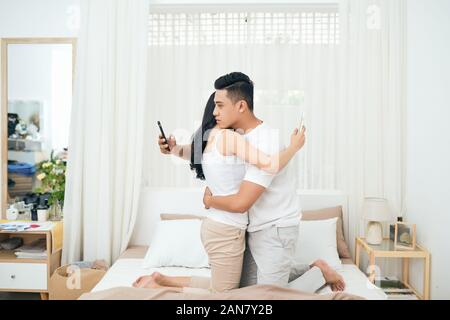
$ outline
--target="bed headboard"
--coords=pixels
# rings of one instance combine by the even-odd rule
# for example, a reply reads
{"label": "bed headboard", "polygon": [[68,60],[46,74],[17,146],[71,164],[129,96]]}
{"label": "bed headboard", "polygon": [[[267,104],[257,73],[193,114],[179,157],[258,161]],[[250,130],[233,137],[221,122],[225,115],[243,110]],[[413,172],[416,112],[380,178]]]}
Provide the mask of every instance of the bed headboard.
{"label": "bed headboard", "polygon": [[[207,215],[208,210],[204,209],[202,200],[204,189],[196,188],[143,188],[141,195],[139,209],[130,245],[149,245],[156,225],[160,218],[160,213],[169,213],[203,215]],[[339,191],[309,190],[298,190],[297,193],[300,199],[302,210],[312,210],[339,206],[343,207],[343,217],[344,233],[347,240],[348,238],[348,227],[347,198],[344,193]]]}

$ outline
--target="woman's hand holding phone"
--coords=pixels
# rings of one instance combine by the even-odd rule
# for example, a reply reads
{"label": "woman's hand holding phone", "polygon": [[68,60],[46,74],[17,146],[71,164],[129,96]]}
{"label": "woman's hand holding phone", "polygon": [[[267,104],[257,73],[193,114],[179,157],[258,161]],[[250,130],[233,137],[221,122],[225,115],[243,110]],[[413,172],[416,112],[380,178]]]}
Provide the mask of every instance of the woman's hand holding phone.
{"label": "woman's hand holding phone", "polygon": [[157,123],[161,133],[159,136],[159,140],[158,143],[160,147],[161,152],[164,154],[172,154],[176,145],[176,141],[174,137],[172,135],[167,139],[163,129],[160,121],[157,122]]}
{"label": "woman's hand holding phone", "polygon": [[166,141],[160,133],[159,137],[158,142],[160,149],[161,153],[166,154],[172,154],[172,153],[174,150],[176,145],[177,145],[175,137],[174,137],[171,135],[168,140],[166,143]]}

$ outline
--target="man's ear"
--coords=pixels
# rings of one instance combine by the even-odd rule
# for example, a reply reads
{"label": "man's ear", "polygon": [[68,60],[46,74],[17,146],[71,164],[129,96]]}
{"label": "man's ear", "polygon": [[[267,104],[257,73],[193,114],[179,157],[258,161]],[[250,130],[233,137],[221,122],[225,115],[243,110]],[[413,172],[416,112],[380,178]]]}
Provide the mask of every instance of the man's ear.
{"label": "man's ear", "polygon": [[239,112],[242,113],[244,112],[246,108],[246,104],[245,102],[241,100],[239,103]]}

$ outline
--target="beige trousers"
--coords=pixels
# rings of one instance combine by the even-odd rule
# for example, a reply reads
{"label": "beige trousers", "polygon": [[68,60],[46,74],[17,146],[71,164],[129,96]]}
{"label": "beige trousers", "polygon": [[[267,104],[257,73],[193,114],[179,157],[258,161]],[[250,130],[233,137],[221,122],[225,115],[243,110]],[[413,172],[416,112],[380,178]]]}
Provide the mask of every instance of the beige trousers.
{"label": "beige trousers", "polygon": [[192,276],[189,288],[184,288],[184,292],[189,292],[204,293],[206,289],[211,292],[223,292],[239,288],[242,270],[243,260],[245,248],[245,234],[246,230],[235,227],[208,219],[204,219],[202,223],[201,232],[201,239],[208,256],[211,269],[211,278]]}

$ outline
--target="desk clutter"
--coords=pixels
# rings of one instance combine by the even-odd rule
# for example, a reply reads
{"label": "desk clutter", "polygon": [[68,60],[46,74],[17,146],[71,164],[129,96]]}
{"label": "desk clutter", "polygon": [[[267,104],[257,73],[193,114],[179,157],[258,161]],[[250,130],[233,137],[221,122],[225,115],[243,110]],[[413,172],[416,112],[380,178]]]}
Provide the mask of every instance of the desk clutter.
{"label": "desk clutter", "polygon": [[406,285],[396,277],[382,277],[375,280],[375,284],[384,291],[390,300],[419,300],[412,289]]}
{"label": "desk clutter", "polygon": [[0,242],[0,248],[6,250],[15,250],[14,255],[19,259],[47,259],[46,243],[46,239],[39,239],[25,245],[23,243],[23,239],[18,237],[13,237]]}
{"label": "desk clutter", "polygon": [[[12,236],[0,242],[0,249],[12,251],[15,250],[14,255],[19,259],[32,259],[43,260],[47,259],[47,246],[45,237],[38,239],[26,244],[25,245],[22,237],[18,236]],[[12,233],[17,232],[23,234],[28,232],[43,231],[50,230],[53,226],[52,222],[37,223],[19,222],[9,222],[0,224],[0,234],[5,232]]]}
{"label": "desk clutter", "polygon": [[49,220],[50,207],[49,203],[50,193],[40,194],[36,194],[30,193],[24,196],[16,198],[15,202],[11,204],[7,210],[7,220],[13,221],[17,220],[28,221],[39,221],[41,222]]}
{"label": "desk clutter", "polygon": [[0,248],[6,250],[13,250],[23,245],[23,238],[13,237],[0,242]]}
{"label": "desk clutter", "polygon": [[20,259],[46,259],[47,257],[46,246],[46,239],[39,239],[27,245],[24,245],[16,249],[15,255]]}
{"label": "desk clutter", "polygon": [[53,223],[51,222],[36,223],[26,222],[6,222],[8,223],[4,223],[0,224],[0,231],[16,232],[31,231],[45,231],[49,230],[53,227]]}

